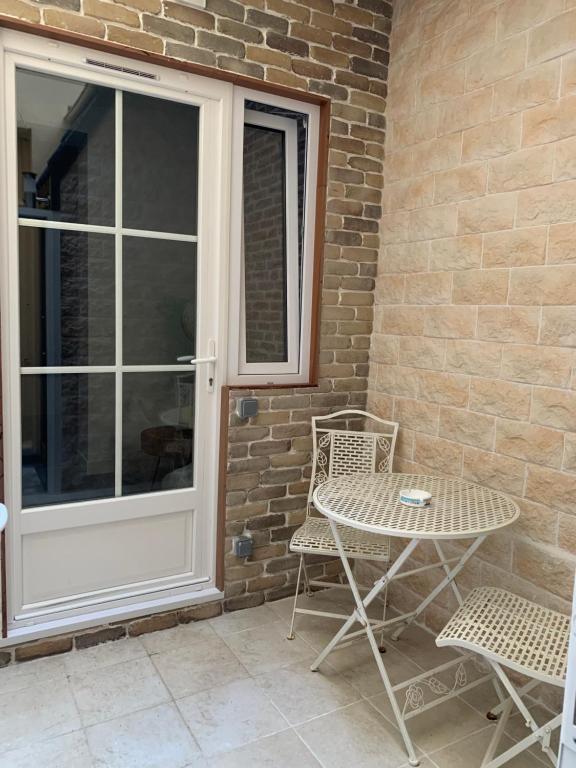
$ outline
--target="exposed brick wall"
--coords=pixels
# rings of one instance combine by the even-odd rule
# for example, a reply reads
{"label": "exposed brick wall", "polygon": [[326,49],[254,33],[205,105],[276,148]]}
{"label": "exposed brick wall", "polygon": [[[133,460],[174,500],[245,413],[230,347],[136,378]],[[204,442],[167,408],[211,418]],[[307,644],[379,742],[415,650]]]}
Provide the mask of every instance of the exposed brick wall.
{"label": "exposed brick wall", "polygon": [[[576,85],[576,2],[521,2],[517,0],[477,3],[466,0],[397,0],[392,28],[385,172],[386,184],[368,398],[369,406],[401,422],[397,469],[456,475],[511,493],[521,508],[521,519],[512,532],[491,536],[464,573],[461,585],[496,584],[568,610],[576,563],[576,250]],[[393,592],[398,605],[410,606],[431,582],[426,579]],[[436,609],[426,617],[433,625],[446,618],[446,611]],[[440,606],[450,610],[454,603],[446,592]]]}
{"label": "exposed brick wall", "polygon": [[[257,391],[261,413],[247,424],[238,424],[235,415],[230,417],[225,608],[231,609],[255,604],[291,591],[295,575],[295,560],[286,551],[291,531],[304,517],[311,446],[310,415],[329,412],[343,406],[365,406],[374,283],[378,253],[383,179],[382,171],[389,27],[392,9],[387,0],[207,0],[205,11],[168,0],[127,0],[123,3],[94,0],[0,0],[0,12],[38,23],[63,28],[88,35],[329,96],[332,100],[332,113],[322,315],[320,384],[317,388]],[[250,563],[239,560],[230,554],[231,536],[246,530],[253,532],[257,545]]]}

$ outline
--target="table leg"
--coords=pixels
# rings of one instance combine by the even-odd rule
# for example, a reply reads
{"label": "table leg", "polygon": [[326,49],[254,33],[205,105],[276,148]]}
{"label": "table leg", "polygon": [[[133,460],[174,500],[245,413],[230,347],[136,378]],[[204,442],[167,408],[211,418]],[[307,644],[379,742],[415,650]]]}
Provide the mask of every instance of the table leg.
{"label": "table leg", "polygon": [[363,600],[356,584],[353,573],[344,549],[338,532],[336,523],[330,520],[331,529],[356,603],[356,608],[349,618],[311,666],[312,671],[316,671],[321,663],[337,645],[356,621],[361,623],[366,634],[400,731],[408,754],[410,765],[417,766],[419,762],[399,707],[371,625],[365,610],[408,559],[418,544],[418,539],[412,539],[386,574],[377,581],[372,589]]}
{"label": "table leg", "polygon": [[461,603],[461,597],[457,587],[453,582],[455,578],[486,538],[487,533],[476,538],[473,543],[469,546],[455,566],[451,569],[445,566],[446,576],[419,605],[406,621],[392,634],[392,639],[397,640],[408,626],[414,622],[418,617],[435,599],[448,585],[451,585],[458,601]]}

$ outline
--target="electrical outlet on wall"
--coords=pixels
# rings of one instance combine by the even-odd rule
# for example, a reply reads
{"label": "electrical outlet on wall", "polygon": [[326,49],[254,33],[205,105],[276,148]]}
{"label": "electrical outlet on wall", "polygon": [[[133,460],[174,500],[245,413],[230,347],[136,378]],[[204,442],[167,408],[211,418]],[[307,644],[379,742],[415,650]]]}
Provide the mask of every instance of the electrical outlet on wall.
{"label": "electrical outlet on wall", "polygon": [[245,534],[233,538],[233,552],[236,557],[248,557],[252,554],[253,548],[253,539],[249,534]]}

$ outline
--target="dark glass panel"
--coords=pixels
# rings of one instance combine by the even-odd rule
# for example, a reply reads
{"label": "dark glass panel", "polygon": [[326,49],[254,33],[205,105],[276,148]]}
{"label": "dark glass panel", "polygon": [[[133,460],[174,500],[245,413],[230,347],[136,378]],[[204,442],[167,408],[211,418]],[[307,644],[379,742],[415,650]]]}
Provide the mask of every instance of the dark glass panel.
{"label": "dark glass panel", "polygon": [[123,374],[123,494],[126,495],[193,486],[195,373],[143,372]]}
{"label": "dark glass panel", "polygon": [[21,379],[22,413],[22,462],[23,506],[27,507],[109,497],[114,495],[114,374],[49,374],[45,375],[24,375]]}
{"label": "dark glass panel", "polygon": [[197,234],[197,198],[198,162],[199,107],[126,92],[123,96],[123,226],[132,229],[141,229],[193,235]]}
{"label": "dark glass panel", "polygon": [[125,365],[175,364],[179,356],[194,355],[196,334],[196,254],[197,248],[195,243],[133,237],[125,237],[123,260],[123,353]]}
{"label": "dark glass panel", "polygon": [[243,195],[244,217],[243,225],[244,249],[246,337],[246,359],[247,363],[282,362],[287,360],[286,244],[285,177],[285,145],[283,132],[246,124],[244,135],[244,182]]}
{"label": "dark glass panel", "polygon": [[115,361],[114,256],[114,236],[22,227],[19,233],[21,360],[22,367],[85,365],[113,365]]}
{"label": "dark glass panel", "polygon": [[19,213],[21,217],[103,225],[114,225],[115,198],[114,193],[115,177],[114,173],[115,101],[114,90],[60,77],[18,69],[16,76],[18,126],[17,145],[19,189]]}

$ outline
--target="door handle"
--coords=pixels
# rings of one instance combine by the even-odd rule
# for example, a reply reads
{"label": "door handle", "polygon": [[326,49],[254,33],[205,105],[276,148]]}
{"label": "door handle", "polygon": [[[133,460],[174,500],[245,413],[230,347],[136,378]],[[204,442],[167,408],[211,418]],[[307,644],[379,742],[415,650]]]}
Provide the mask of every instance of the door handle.
{"label": "door handle", "polygon": [[181,356],[177,358],[177,362],[182,363],[189,363],[193,365],[211,363],[215,363],[217,359],[215,356],[213,356],[202,358],[196,358],[193,356],[188,355],[186,356]]}
{"label": "door handle", "polygon": [[217,361],[216,350],[216,343],[214,339],[208,339],[208,355],[205,357],[195,357],[191,355],[180,356],[176,359],[178,363],[187,363],[191,365],[196,365],[207,364],[207,375],[206,386],[208,392],[214,392],[215,365]]}

